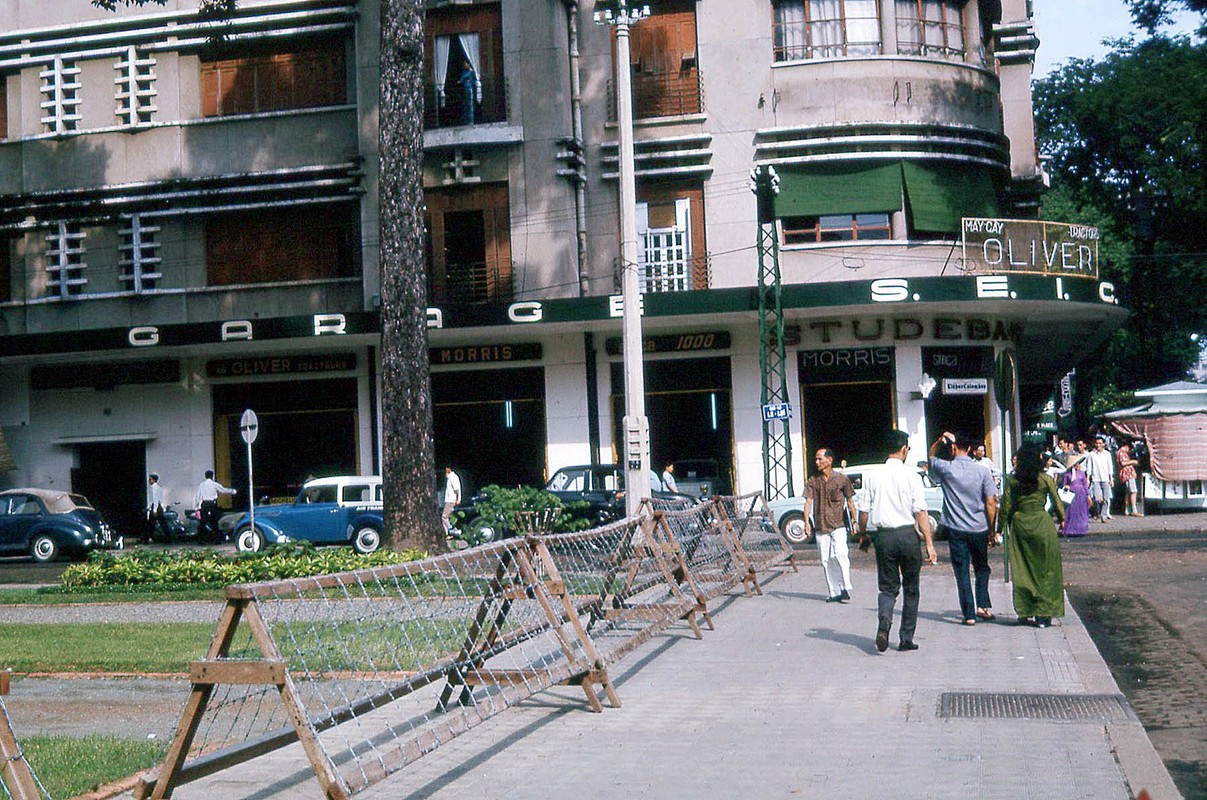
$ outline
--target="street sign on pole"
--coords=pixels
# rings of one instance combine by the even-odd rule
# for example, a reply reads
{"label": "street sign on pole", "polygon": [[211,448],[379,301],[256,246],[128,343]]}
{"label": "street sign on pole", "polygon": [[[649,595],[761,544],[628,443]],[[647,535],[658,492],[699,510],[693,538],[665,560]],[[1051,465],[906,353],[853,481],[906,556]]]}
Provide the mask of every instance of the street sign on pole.
{"label": "street sign on pole", "polygon": [[255,531],[254,507],[255,503],[252,458],[252,444],[258,436],[258,417],[252,409],[246,409],[240,420],[240,433],[247,446],[248,488],[249,513],[251,530]]}
{"label": "street sign on pole", "polygon": [[792,418],[792,413],[791,404],[787,403],[776,403],[762,405],[762,414],[764,422],[769,422],[775,420],[788,420]]}

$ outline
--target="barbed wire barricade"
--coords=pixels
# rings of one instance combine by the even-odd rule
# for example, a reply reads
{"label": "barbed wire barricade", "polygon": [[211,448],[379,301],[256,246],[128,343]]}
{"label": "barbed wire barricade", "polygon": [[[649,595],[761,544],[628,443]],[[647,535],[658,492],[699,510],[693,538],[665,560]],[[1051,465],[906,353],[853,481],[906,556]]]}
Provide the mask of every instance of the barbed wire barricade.
{"label": "barbed wire barricade", "polygon": [[3,792],[3,800],[50,800],[50,796],[28,761],[13,728],[8,709],[2,697],[9,692],[11,673],[6,670],[0,673],[0,788]]}
{"label": "barbed wire barricade", "polygon": [[[403,564],[314,577],[231,586],[206,656],[190,665],[191,691],[163,765],[141,778],[135,798],[164,798],[177,786],[299,742],[327,798],[347,798],[512,705],[556,684],[580,686],[592,711],[621,704],[606,669],[644,642],[682,620],[699,639],[698,615],[707,615],[706,601],[747,579],[754,566],[720,505],[710,500],[687,510],[647,513],[583,532],[527,535]],[[547,529],[553,520],[529,519],[531,531]]]}
{"label": "barbed wire barricade", "polygon": [[759,591],[757,573],[785,563],[797,572],[794,549],[783,536],[777,525],[762,493],[757,492],[735,496],[719,496],[714,498],[722,523],[732,531],[732,535],[747,558],[752,580]]}

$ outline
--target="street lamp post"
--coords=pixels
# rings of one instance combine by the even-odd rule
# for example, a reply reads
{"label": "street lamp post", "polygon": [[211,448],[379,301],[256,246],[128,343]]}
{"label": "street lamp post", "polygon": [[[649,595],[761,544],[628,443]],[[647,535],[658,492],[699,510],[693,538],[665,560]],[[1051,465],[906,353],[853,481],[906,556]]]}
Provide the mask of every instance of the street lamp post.
{"label": "street lamp post", "polygon": [[625,416],[623,422],[626,492],[626,515],[635,516],[642,499],[650,497],[650,453],[649,426],[645,411],[643,363],[642,359],[641,296],[638,278],[636,218],[636,200],[630,60],[630,28],[633,23],[649,15],[649,5],[625,0],[600,0],[595,7],[594,19],[597,23],[614,25],[616,37],[616,94],[619,137],[619,197],[623,311],[622,322],[623,362],[625,381]]}

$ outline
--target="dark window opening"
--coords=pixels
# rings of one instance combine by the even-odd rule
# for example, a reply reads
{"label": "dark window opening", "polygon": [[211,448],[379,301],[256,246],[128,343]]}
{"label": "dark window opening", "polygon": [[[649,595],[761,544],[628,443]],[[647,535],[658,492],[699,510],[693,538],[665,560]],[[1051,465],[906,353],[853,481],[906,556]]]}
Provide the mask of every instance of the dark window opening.
{"label": "dark window opening", "polygon": [[808,243],[877,240],[886,240],[891,238],[889,213],[862,213],[833,215],[785,217],[782,221],[783,236],[785,244],[804,244]]}
{"label": "dark window opening", "polygon": [[208,285],[216,285],[331,279],[355,276],[359,270],[359,223],[354,206],[283,208],[212,215],[205,222]]}

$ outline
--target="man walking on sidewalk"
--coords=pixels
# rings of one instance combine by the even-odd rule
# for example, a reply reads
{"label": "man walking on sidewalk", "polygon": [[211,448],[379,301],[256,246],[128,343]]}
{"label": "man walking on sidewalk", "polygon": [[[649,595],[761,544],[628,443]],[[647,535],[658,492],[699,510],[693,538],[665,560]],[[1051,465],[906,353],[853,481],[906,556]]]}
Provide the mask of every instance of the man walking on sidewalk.
{"label": "man walking on sidewalk", "polygon": [[1090,485],[1090,497],[1095,506],[1095,512],[1091,516],[1096,515],[1100,522],[1104,523],[1112,519],[1110,508],[1113,497],[1112,486],[1114,475],[1114,456],[1107,450],[1104,436],[1098,434],[1094,441],[1094,449],[1089,454],[1086,461],[1086,470]]}
{"label": "man walking on sidewalk", "polygon": [[[809,478],[806,484],[804,512],[806,531],[814,533],[829,593],[828,602],[849,601],[851,587],[848,539],[850,534],[843,510],[849,510],[851,521],[855,519],[854,490],[849,477],[833,470],[833,453],[828,447],[816,450],[815,463],[819,473]],[[816,513],[816,526],[809,522]]]}
{"label": "man walking on sidewalk", "polygon": [[[955,577],[964,625],[975,626],[978,617],[987,620],[994,620],[989,593],[990,567],[988,553],[997,507],[997,489],[990,470],[970,457],[970,452],[979,442],[966,435],[957,436],[946,432],[930,446],[930,472],[939,477],[943,491],[943,525],[948,539],[951,562]],[[975,577],[975,596],[969,576],[970,563]]]}
{"label": "man walking on sidewalk", "polygon": [[[923,563],[937,564],[921,478],[916,471],[906,466],[909,451],[908,434],[894,429],[888,436],[889,456],[883,469],[871,471],[864,477],[864,486],[858,504],[861,549],[867,549],[869,527],[874,531],[870,538],[875,542],[878,580],[878,627],[875,641],[878,652],[887,650],[896,596],[904,588],[898,650],[909,651],[919,649],[914,640],[920,594],[920,571]],[[920,545],[919,534],[925,544],[925,555]]]}

